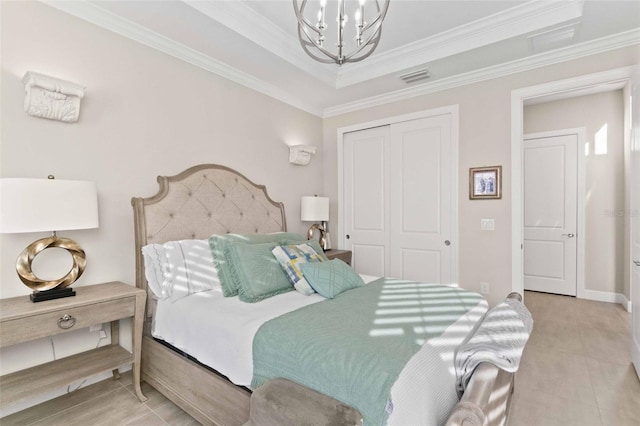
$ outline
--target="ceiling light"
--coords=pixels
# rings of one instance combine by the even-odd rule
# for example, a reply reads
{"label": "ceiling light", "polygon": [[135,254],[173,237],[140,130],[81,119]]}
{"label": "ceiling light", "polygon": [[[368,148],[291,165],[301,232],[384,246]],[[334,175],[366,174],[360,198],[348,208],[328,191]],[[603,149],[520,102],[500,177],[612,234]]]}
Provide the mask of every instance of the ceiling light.
{"label": "ceiling light", "polygon": [[[348,48],[344,42],[352,37],[344,34],[350,34],[349,16],[346,12],[346,6],[347,0],[339,0],[332,2],[328,7],[327,0],[314,1],[313,4],[317,5],[316,13],[311,13],[308,0],[293,0],[294,8],[298,22],[298,37],[305,52],[315,60],[325,63],[336,63],[340,65],[349,62],[361,61],[371,55],[379,43],[383,23],[389,4],[389,0],[361,0],[348,3],[353,6],[353,34],[354,48],[346,53]],[[331,24],[327,23],[327,10],[332,11],[331,7],[335,7],[337,2],[336,18],[334,26],[336,51],[332,52],[325,46],[333,40],[330,35],[328,41],[326,31],[331,29]]]}

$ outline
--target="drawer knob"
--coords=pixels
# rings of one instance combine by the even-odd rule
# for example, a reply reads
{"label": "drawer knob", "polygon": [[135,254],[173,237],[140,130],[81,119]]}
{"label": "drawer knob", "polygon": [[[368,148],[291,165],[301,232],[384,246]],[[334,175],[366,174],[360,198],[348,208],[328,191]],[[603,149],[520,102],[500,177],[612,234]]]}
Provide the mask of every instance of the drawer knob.
{"label": "drawer knob", "polygon": [[57,322],[58,326],[62,329],[68,329],[72,328],[75,324],[76,323],[76,319],[72,316],[68,314],[66,314],[59,318]]}

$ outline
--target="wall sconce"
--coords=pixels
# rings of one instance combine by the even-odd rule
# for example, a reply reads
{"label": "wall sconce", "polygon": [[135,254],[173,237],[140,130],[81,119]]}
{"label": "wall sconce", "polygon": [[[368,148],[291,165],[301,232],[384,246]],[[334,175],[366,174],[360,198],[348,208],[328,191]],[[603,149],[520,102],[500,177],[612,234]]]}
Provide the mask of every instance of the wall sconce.
{"label": "wall sconce", "polygon": [[80,102],[84,95],[85,87],[74,83],[30,71],[23,76],[23,82],[25,86],[25,96],[24,109],[27,114],[37,117],[51,119],[66,122],[75,122],[79,119]]}
{"label": "wall sconce", "polygon": [[[16,271],[21,281],[32,290],[31,301],[37,302],[71,296],[75,296],[74,290],[68,287],[83,274],[86,264],[85,251],[72,239],[57,237],[56,231],[98,228],[98,214],[97,193],[95,183],[86,181],[58,180],[50,175],[48,179],[8,178],[0,179],[0,233],[20,233],[52,231],[52,236],[37,240],[25,248],[16,260]],[[32,271],[32,261],[41,252],[50,247],[66,249],[73,258],[72,269],[63,277],[56,280],[45,280],[37,277]]]}
{"label": "wall sconce", "polygon": [[317,147],[310,145],[293,145],[288,147],[290,151],[289,156],[289,163],[297,165],[307,165],[310,163],[312,155],[316,153]]}
{"label": "wall sconce", "polygon": [[311,196],[306,196],[301,198],[301,221],[314,222],[322,222],[320,223],[314,223],[309,229],[307,235],[308,240],[312,239],[316,230],[320,231],[320,245],[325,251],[330,249],[331,247],[327,221],[329,220],[329,198],[325,197]]}

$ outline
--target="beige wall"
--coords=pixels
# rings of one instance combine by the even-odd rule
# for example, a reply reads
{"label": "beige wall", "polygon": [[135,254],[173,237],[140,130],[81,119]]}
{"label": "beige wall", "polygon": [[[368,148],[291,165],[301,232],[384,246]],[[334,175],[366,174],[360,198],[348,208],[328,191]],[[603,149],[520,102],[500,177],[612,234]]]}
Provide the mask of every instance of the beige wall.
{"label": "beige wall", "polygon": [[[321,119],[181,61],[56,10],[39,2],[2,2],[1,7],[2,88],[1,101],[1,177],[44,177],[52,173],[58,178],[96,181],[99,197],[100,229],[64,232],[60,235],[76,239],[87,252],[87,270],[76,285],[86,285],[113,280],[134,284],[134,253],[132,196],[152,196],[157,190],[156,176],[175,174],[190,166],[201,163],[219,163],[235,168],[253,181],[267,186],[273,199],[284,202],[290,231],[303,231],[307,228],[299,220],[300,196],[322,193],[323,154],[321,149],[308,167],[288,165],[288,150],[284,142],[321,145]],[[71,124],[31,117],[23,112],[24,87],[20,79],[29,70],[76,82],[87,87],[79,122]],[[48,234],[0,235],[1,256],[0,297],[5,298],[29,293],[29,289],[18,280],[14,267],[15,258],[27,244]],[[52,348],[49,339],[29,345],[28,349],[6,348],[2,349],[2,373],[52,359]],[[58,356],[96,345],[95,334],[54,338]],[[51,274],[45,263],[40,276]]]}
{"label": "beige wall", "polygon": [[[323,123],[325,162],[324,176],[325,193],[336,200],[338,192],[337,169],[337,129],[343,127],[408,113],[457,104],[460,112],[459,175],[459,242],[453,242],[459,244],[459,282],[462,286],[479,292],[481,282],[488,282],[492,289],[487,299],[494,304],[512,290],[511,267],[511,165],[510,114],[512,90],[633,64],[638,61],[638,50],[636,46],[584,58],[426,95],[325,119]],[[468,169],[472,167],[503,165],[503,198],[499,200],[468,200]],[[480,230],[480,218],[495,218],[495,232]],[[333,240],[338,241],[337,220],[331,220]],[[331,213],[332,217],[337,218],[337,207],[334,202]]]}
{"label": "beige wall", "polygon": [[[132,196],[151,196],[157,189],[156,176],[175,174],[190,166],[201,163],[220,163],[236,169],[257,183],[266,184],[273,199],[285,202],[289,225],[292,230],[305,230],[299,219],[299,196],[322,192],[322,151],[305,167],[289,165],[286,142],[321,144],[321,119],[183,62],[36,2],[2,2],[2,88],[1,173],[3,177],[45,177],[50,173],[59,178],[92,180],[96,182],[99,194],[100,229],[64,233],[80,242],[87,252],[89,266],[80,281],[85,284],[115,279],[133,283],[134,277]],[[27,69],[87,85],[79,122],[71,124],[31,117],[23,112],[24,88],[21,80]],[[2,277],[0,295],[6,297],[28,293],[12,272],[14,257],[30,241],[41,236],[31,235],[3,235]]]}
{"label": "beige wall", "polygon": [[[628,257],[625,253],[625,182],[623,118],[624,114],[622,90],[603,93],[529,106],[524,109],[524,133],[531,133],[581,127],[586,127],[586,142],[590,148],[585,158],[585,289],[624,294],[629,299],[629,281],[625,279],[624,272],[628,267]],[[605,154],[595,154],[595,134],[605,128],[606,125],[607,149]],[[579,147],[579,156],[586,152]]]}

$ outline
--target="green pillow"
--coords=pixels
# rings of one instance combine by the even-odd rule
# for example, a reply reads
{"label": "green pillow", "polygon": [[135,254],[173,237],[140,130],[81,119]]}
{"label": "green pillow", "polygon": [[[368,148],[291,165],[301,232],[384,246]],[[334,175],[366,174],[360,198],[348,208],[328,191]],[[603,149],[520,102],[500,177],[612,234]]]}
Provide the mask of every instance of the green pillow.
{"label": "green pillow", "polygon": [[230,265],[234,279],[238,284],[238,293],[239,299],[245,302],[254,303],[272,296],[294,290],[290,282],[277,259],[272,255],[272,249],[278,245],[277,243],[264,243],[260,244],[232,244],[227,251],[227,259]]}
{"label": "green pillow", "polygon": [[310,263],[303,263],[299,265],[302,272],[307,281],[315,291],[324,297],[332,299],[341,293],[348,290],[366,285],[361,277],[348,265],[339,259],[334,259],[329,261]]}
{"label": "green pillow", "polygon": [[235,234],[213,235],[209,238],[209,245],[211,249],[215,265],[218,271],[219,278],[224,297],[229,297],[238,295],[238,283],[234,280],[230,265],[226,258],[226,253],[231,245],[240,244],[251,244],[268,243],[272,242],[278,245],[283,244],[287,244],[291,241],[306,241],[305,237],[300,234],[285,232],[279,232],[267,234]]}

